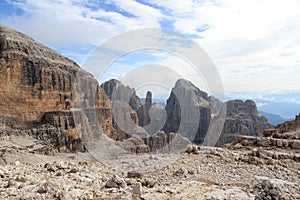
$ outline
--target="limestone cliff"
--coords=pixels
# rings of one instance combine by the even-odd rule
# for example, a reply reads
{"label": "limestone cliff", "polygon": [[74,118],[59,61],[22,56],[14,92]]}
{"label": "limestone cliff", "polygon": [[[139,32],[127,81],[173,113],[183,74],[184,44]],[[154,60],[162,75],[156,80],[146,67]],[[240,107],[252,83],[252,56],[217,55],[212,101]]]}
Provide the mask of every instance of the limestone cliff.
{"label": "limestone cliff", "polygon": [[[173,132],[178,133],[188,138],[195,143],[202,144],[209,128],[214,112],[213,106],[219,106],[223,103],[214,97],[208,97],[207,93],[200,90],[189,81],[181,79],[177,81],[167,102],[166,108],[167,116],[167,120],[163,130],[167,133]],[[233,141],[233,135],[262,135],[263,131],[272,127],[265,117],[259,115],[255,103],[250,100],[244,101],[240,100],[226,101],[227,110],[226,108],[226,116],[224,126],[221,134],[217,143],[219,146]]]}
{"label": "limestone cliff", "polygon": [[105,82],[101,84],[101,86],[105,92],[108,97],[113,101],[116,100],[121,100],[123,101],[131,107],[132,111],[132,117],[135,123],[142,127],[147,125],[150,123],[149,110],[152,105],[152,94],[149,90],[147,93],[146,99],[146,103],[142,104],[140,99],[136,94],[135,88],[131,88],[127,86],[124,86],[120,81],[113,79],[110,80]]}
{"label": "limestone cliff", "polygon": [[[0,26],[0,115],[7,117],[16,118],[28,123],[34,121],[38,123],[43,123],[46,113],[56,111],[68,111],[73,107],[78,108],[95,108],[98,114],[100,124],[104,129],[106,134],[113,137],[112,122],[112,117],[110,109],[110,102],[103,90],[93,76],[82,69],[74,62],[64,57],[53,50],[37,42],[28,36],[5,26]],[[64,131],[75,129],[74,123],[69,122],[67,116],[65,123],[58,123],[54,122],[52,123],[55,127]],[[70,115],[65,112],[60,115]]]}
{"label": "limestone cliff", "polygon": [[175,86],[172,90],[170,96],[167,101],[166,109],[167,117],[166,122],[163,129],[166,133],[174,132],[175,133],[179,133],[185,137],[189,138],[191,142],[198,143],[202,143],[208,129],[211,117],[211,109],[209,106],[208,95],[204,92],[199,89],[190,82],[183,79],[181,79],[176,82]]}
{"label": "limestone cliff", "polygon": [[278,129],[279,132],[284,133],[282,132],[294,131],[298,129],[300,129],[300,113],[297,115],[296,115],[294,120],[283,122],[285,123],[279,124],[274,128]]}
{"label": "limestone cliff", "polygon": [[234,141],[233,140],[233,136],[236,135],[261,136],[262,136],[264,130],[269,129],[273,127],[272,125],[268,123],[267,119],[263,116],[259,115],[255,102],[251,100],[241,101],[243,100],[233,100],[226,102],[227,107],[227,111],[226,118],[222,133],[218,143],[220,145]]}

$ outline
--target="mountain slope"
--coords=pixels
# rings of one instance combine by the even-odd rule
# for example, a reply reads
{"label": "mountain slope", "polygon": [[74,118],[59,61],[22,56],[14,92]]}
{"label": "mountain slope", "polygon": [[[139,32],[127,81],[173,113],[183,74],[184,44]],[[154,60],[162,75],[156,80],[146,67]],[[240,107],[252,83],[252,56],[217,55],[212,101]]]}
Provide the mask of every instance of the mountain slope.
{"label": "mountain slope", "polygon": [[268,122],[273,125],[275,125],[285,122],[283,121],[287,121],[284,118],[279,115],[274,114],[265,112],[263,111],[259,111],[260,114],[268,119]]}

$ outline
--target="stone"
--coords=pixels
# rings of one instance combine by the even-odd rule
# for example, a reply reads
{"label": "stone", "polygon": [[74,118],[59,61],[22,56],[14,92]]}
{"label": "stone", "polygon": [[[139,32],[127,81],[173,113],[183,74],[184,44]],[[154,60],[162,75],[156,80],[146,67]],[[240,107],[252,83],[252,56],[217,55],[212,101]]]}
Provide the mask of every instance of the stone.
{"label": "stone", "polygon": [[179,176],[186,175],[187,174],[187,170],[184,168],[180,168],[174,172],[174,175]]}
{"label": "stone", "polygon": [[141,183],[138,183],[132,186],[132,193],[136,195],[141,195],[142,193],[142,187]]}
{"label": "stone", "polygon": [[149,188],[153,188],[157,183],[155,180],[151,179],[145,179],[142,183],[142,185]]}
{"label": "stone", "polygon": [[167,101],[165,109],[167,114],[166,122],[162,130],[163,130],[167,133],[178,133],[187,138],[192,142],[197,144],[201,144],[203,142],[208,129],[211,116],[211,109],[209,105],[209,101],[207,93],[203,92],[190,82],[184,79],[179,79],[175,84]]}
{"label": "stone", "polygon": [[142,178],[143,174],[139,172],[133,171],[131,171],[127,173],[127,177],[130,178]]}
{"label": "stone", "polygon": [[257,110],[256,103],[251,100],[241,101],[243,100],[231,100],[225,103],[227,107],[226,112],[226,116],[225,123],[223,128],[222,133],[217,144],[217,145],[221,145],[227,143],[233,142],[235,134],[236,135],[258,136],[262,136],[264,130],[273,128],[272,124],[269,124],[267,120],[264,116],[260,116]]}
{"label": "stone", "polygon": [[25,176],[19,175],[14,179],[18,182],[23,182],[24,183],[28,181],[28,180]]}
{"label": "stone", "polygon": [[185,152],[191,154],[191,153],[195,154],[199,154],[200,152],[199,153],[200,147],[201,146],[193,145],[188,145],[187,150],[186,148]]}
{"label": "stone", "polygon": [[283,144],[282,140],[278,139],[280,140],[276,140],[278,141],[276,143],[277,147],[282,147],[283,145]]}
{"label": "stone", "polygon": [[292,148],[297,150],[300,149],[300,140],[294,140],[292,144]]}
{"label": "stone", "polygon": [[121,178],[117,175],[113,175],[113,176],[109,178],[110,179],[106,182],[105,186],[109,188],[122,188],[126,187],[126,181],[125,183],[124,179]]}
{"label": "stone", "polygon": [[247,140],[243,140],[240,144],[243,146],[247,146],[248,145],[248,141]]}
{"label": "stone", "polygon": [[3,170],[1,168],[0,170],[0,178],[4,178],[5,175]]}
{"label": "stone", "polygon": [[[108,136],[114,138],[112,124],[112,117],[110,108],[110,101],[96,79],[89,73],[80,68],[75,62],[68,59],[24,34],[5,26],[0,26],[0,87],[1,91],[0,98],[0,124],[22,130],[23,134],[30,131],[33,121],[46,126],[38,127],[34,126],[32,133],[39,137],[45,137],[51,133],[57,133],[56,138],[61,141],[68,140],[65,145],[56,144],[58,149],[62,151],[75,150],[83,150],[83,146],[78,138],[80,134],[80,128],[75,126],[72,114],[71,108],[82,109],[82,110],[93,108],[98,115],[94,120],[98,120],[97,122]],[[49,124],[54,126],[49,130]],[[54,111],[66,111],[58,113]],[[55,137],[54,134],[49,137]],[[60,135],[63,138],[59,139]]]}
{"label": "stone", "polygon": [[17,187],[18,184],[15,180],[11,179],[8,181],[8,186],[6,187]]}

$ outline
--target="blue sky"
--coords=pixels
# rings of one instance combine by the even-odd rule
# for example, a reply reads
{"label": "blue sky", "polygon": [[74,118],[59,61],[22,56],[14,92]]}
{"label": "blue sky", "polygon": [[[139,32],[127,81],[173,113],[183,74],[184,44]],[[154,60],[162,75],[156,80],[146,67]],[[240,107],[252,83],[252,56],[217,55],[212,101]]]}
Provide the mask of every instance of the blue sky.
{"label": "blue sky", "polygon": [[[271,98],[273,93],[280,94],[284,91],[295,91],[295,94],[300,94],[300,17],[300,1],[294,0],[279,1],[269,0],[176,0],[171,1],[163,0],[1,0],[0,5],[0,24],[7,25],[27,34],[46,45],[74,60],[81,65],[92,50],[103,42],[123,32],[143,28],[168,28],[184,35],[194,40],[204,49],[214,62],[222,79],[226,93],[235,96],[239,94],[255,98],[267,93],[270,101],[275,101],[280,98],[277,94],[275,99]],[[153,62],[171,66],[177,69],[178,73],[183,73],[182,68],[184,63],[173,56],[167,55],[162,52],[141,52],[115,62],[106,77],[112,77],[117,78],[136,66]],[[300,95],[296,95],[291,98],[286,98],[286,102],[300,103]],[[187,76],[193,76],[187,72]]]}

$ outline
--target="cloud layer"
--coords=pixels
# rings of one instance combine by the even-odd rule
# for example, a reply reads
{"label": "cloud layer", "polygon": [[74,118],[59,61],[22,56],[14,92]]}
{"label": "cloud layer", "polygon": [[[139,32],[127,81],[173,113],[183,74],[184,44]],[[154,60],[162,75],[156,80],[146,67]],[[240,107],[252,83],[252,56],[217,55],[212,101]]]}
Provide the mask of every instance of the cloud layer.
{"label": "cloud layer", "polygon": [[[299,89],[300,71],[300,20],[300,2],[296,0],[277,1],[265,0],[246,0],[242,1],[234,0],[205,0],[201,1],[191,0],[178,0],[174,1],[158,0],[95,0],[70,0],[66,1],[60,0],[9,0],[4,3],[0,3],[0,10],[7,10],[1,14],[0,23],[11,26],[50,46],[60,52],[82,63],[90,50],[104,41],[123,32],[140,28],[169,28],[194,39],[208,54],[214,62],[221,76],[226,91],[263,91]],[[159,61],[164,64],[181,69],[180,64],[175,58],[168,57]],[[120,70],[121,74],[126,72]]]}

